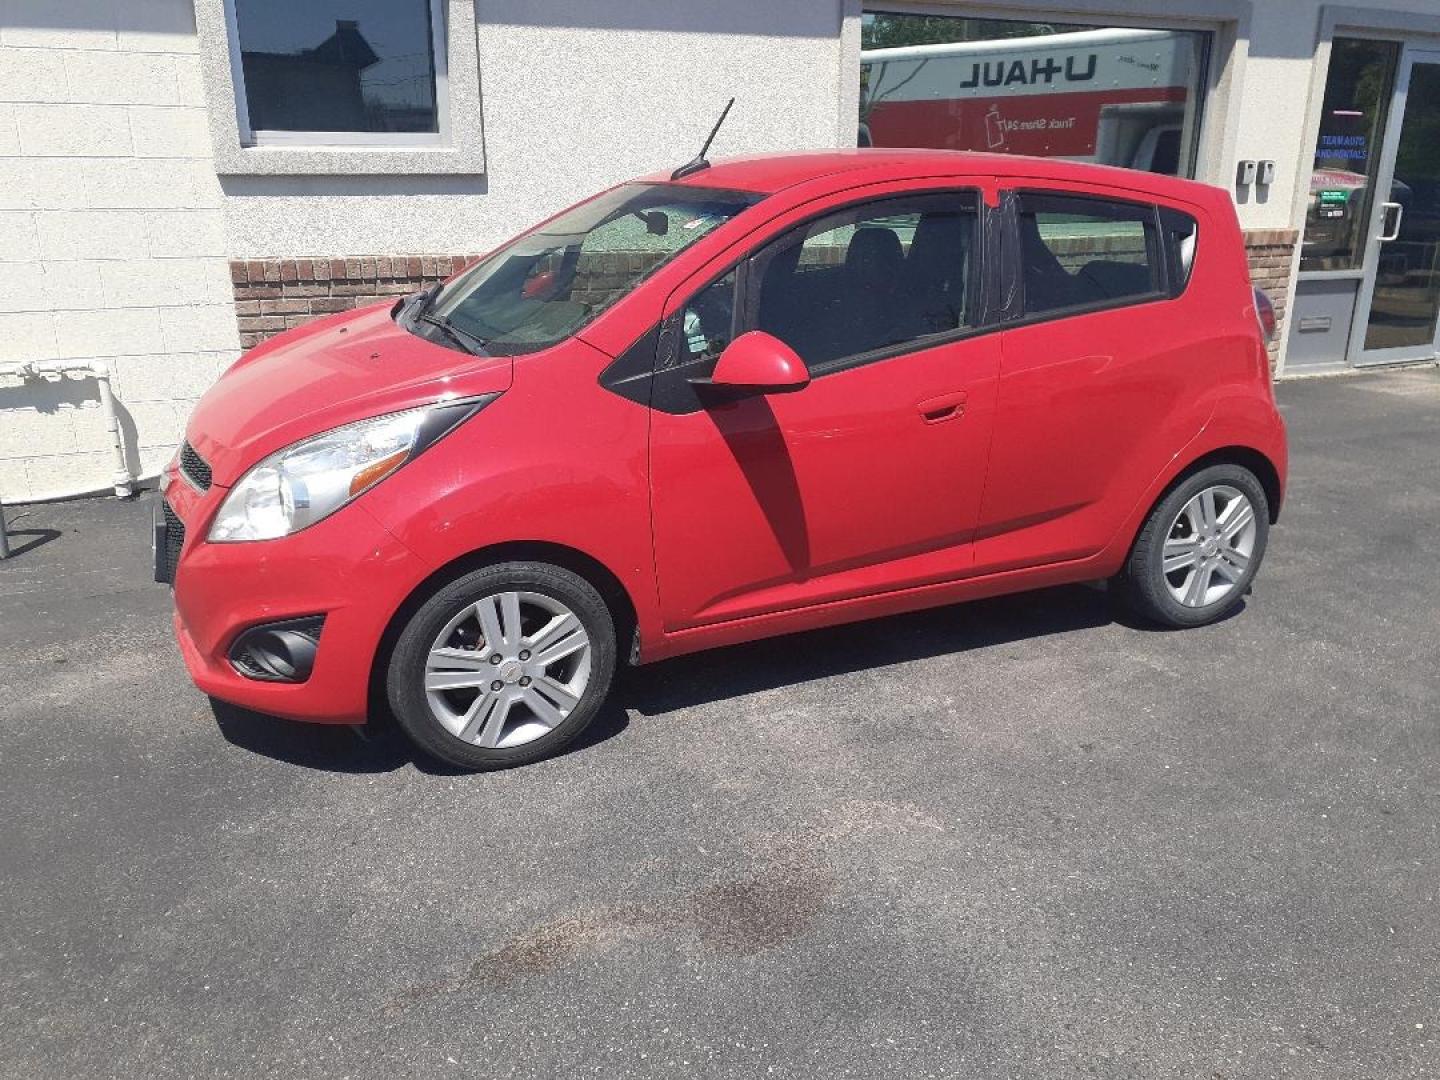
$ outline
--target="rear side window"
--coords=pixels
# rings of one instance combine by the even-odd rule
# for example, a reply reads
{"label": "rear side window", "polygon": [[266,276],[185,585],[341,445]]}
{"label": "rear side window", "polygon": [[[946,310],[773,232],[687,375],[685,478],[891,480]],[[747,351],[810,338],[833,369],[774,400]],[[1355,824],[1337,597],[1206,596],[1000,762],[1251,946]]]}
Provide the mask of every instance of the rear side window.
{"label": "rear side window", "polygon": [[1155,209],[1147,205],[1026,192],[1018,198],[1016,218],[1024,284],[1024,313],[1028,315],[1079,308],[1101,307],[1162,296],[1161,245],[1157,235]]}
{"label": "rear side window", "polygon": [[977,200],[972,193],[955,192],[884,200],[855,206],[821,218],[788,234],[756,257],[751,274],[754,326],[787,342],[812,369],[947,334],[975,325]]}

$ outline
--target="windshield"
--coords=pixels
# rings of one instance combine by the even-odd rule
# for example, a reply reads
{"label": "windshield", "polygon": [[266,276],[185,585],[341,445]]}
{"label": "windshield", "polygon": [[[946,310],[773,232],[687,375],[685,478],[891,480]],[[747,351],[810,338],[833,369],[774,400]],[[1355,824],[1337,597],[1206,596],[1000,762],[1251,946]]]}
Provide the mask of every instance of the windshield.
{"label": "windshield", "polygon": [[660,266],[762,198],[757,194],[665,184],[629,184],[607,192],[570,210],[498,250],[443,289],[429,309],[430,316],[443,320],[494,356],[541,350],[565,338],[623,297]]}

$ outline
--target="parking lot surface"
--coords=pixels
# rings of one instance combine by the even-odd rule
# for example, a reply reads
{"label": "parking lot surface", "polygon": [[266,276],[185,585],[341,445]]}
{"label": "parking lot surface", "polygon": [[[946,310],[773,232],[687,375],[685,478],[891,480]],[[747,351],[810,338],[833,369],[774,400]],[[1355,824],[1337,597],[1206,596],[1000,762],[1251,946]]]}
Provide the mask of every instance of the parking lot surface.
{"label": "parking lot surface", "polygon": [[1440,374],[1427,370],[1281,385],[1292,442],[1292,490],[1255,591],[1240,614],[1201,631],[1158,633],[1117,617],[1102,590],[1070,587],[738,647],[629,672],[591,735],[564,757],[504,774],[458,775],[413,756],[395,737],[296,725],[215,708],[188,683],[170,634],[168,592],[148,581],[150,498],[9,508],[17,556],[0,566],[0,1069],[4,1077],[810,1076],[829,1077],[1422,1077],[1440,1068]]}

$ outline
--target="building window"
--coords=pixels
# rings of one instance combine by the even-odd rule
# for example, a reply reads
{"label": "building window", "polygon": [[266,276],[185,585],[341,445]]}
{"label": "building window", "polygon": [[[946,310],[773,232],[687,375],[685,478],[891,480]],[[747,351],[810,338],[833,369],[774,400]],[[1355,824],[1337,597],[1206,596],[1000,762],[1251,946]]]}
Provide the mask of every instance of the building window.
{"label": "building window", "polygon": [[[1365,251],[1364,231],[1372,210],[1386,119],[1399,59],[1400,43],[1375,40],[1334,38],[1313,162],[1300,266],[1301,271],[1354,270],[1360,268]],[[1392,189],[1389,199],[1399,199]]]}
{"label": "building window", "polygon": [[1069,158],[1185,176],[1193,176],[1210,34],[1206,32],[1085,25],[870,11],[862,19],[859,145],[942,148]]}
{"label": "building window", "polygon": [[447,135],[444,12],[443,0],[226,0],[242,144],[247,145],[437,145]]}

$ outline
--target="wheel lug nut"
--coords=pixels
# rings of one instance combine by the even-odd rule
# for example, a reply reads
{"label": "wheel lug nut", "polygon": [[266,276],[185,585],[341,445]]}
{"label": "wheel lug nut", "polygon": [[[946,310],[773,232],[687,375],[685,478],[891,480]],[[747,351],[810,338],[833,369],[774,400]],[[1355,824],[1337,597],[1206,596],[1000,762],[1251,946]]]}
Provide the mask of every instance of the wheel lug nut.
{"label": "wheel lug nut", "polygon": [[530,685],[531,681],[530,677],[526,676],[522,676],[518,681],[520,686],[524,687]]}
{"label": "wheel lug nut", "polygon": [[523,662],[529,660],[531,655],[529,651],[522,650],[519,654],[518,659]]}
{"label": "wheel lug nut", "polygon": [[502,658],[499,653],[491,655],[489,662],[493,665],[497,665],[501,663]]}
{"label": "wheel lug nut", "polygon": [[490,685],[492,691],[497,692],[503,689],[504,685],[503,681],[499,680],[495,680]]}

